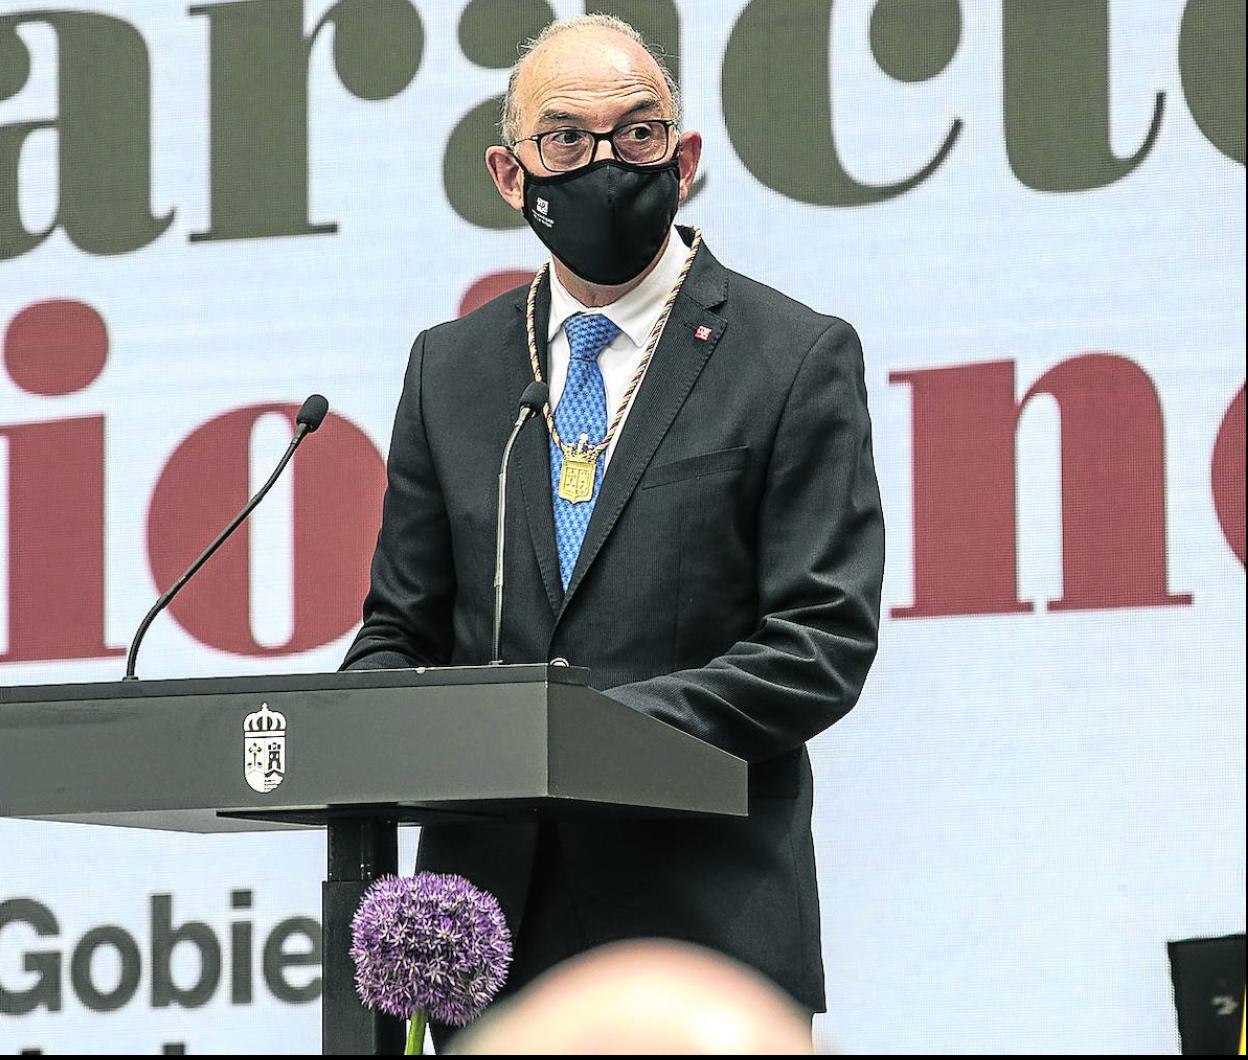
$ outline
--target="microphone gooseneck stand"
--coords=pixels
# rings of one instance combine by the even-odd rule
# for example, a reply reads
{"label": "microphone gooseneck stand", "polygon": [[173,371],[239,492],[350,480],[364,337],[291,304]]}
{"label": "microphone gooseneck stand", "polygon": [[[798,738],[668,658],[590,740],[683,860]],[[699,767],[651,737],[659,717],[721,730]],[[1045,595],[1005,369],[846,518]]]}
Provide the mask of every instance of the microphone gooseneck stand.
{"label": "microphone gooseneck stand", "polygon": [[498,492],[494,586],[494,615],[491,659],[489,665],[501,665],[501,633],[504,581],[505,523],[507,474],[511,452],[521,430],[531,417],[542,410],[549,398],[549,387],[544,383],[535,380],[527,386],[520,400],[518,415],[503,452],[498,479]]}
{"label": "microphone gooseneck stand", "polygon": [[304,437],[317,429],[328,412],[328,402],[323,396],[313,394],[305,401],[296,416],[297,428],[295,434],[273,473],[261,488],[165,593],[160,596],[141,622],[130,645],[124,680],[131,681],[138,679],[135,672],[140,645],[152,622],[264,498],[280,476]]}

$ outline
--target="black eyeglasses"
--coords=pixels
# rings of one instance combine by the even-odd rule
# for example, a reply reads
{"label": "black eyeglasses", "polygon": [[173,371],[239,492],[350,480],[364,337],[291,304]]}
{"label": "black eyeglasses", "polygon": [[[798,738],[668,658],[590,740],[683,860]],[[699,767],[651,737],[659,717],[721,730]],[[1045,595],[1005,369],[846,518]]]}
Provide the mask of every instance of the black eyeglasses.
{"label": "black eyeglasses", "polygon": [[535,143],[539,158],[545,168],[553,172],[563,172],[579,168],[592,162],[600,141],[610,141],[616,158],[623,162],[642,165],[657,163],[665,158],[669,149],[670,135],[676,124],[673,120],[648,120],[626,123],[602,134],[573,127],[555,129],[517,140],[516,147],[527,140]]}

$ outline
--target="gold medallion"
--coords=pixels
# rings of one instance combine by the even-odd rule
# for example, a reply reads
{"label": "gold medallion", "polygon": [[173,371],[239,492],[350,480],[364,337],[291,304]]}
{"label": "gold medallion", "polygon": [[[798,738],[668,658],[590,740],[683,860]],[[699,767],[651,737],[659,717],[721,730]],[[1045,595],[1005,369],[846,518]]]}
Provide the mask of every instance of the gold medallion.
{"label": "gold medallion", "polygon": [[573,504],[586,502],[592,498],[595,482],[598,451],[588,448],[586,435],[582,435],[575,450],[568,446],[563,446],[563,457],[557,491],[560,498]]}

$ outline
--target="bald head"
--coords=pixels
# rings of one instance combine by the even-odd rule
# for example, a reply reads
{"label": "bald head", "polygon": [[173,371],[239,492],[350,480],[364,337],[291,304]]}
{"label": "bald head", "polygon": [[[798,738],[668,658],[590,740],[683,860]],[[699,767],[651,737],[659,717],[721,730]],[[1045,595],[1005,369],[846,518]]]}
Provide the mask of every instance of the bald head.
{"label": "bald head", "polygon": [[625,96],[642,103],[641,94],[648,94],[655,105],[652,112],[639,116],[680,119],[679,88],[659,53],[651,48],[631,25],[613,16],[595,14],[554,21],[523,47],[521,57],[511,72],[500,125],[504,144],[513,145],[522,137],[542,130],[536,126],[544,112],[570,113],[567,108],[560,109],[560,99],[581,106]]}
{"label": "bald head", "polygon": [[686,1055],[811,1054],[809,1019],[785,994],[750,968],[699,947],[671,941],[648,940],[610,944],[567,962],[543,976],[514,999],[496,1009],[455,1042],[455,1052],[466,1054],[613,1054]]}

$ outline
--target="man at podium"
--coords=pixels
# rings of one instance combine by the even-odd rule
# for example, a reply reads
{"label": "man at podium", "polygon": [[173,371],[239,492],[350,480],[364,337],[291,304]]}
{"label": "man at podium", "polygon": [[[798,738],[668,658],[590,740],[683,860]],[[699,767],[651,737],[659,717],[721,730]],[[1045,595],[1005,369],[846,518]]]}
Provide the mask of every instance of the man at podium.
{"label": "man at podium", "polygon": [[[534,282],[416,337],[397,411],[388,464],[388,486],[361,631],[346,656],[346,669],[485,663],[491,659],[498,462],[521,395],[534,379],[549,385],[549,405],[518,435],[509,478],[501,656],[510,662],[561,661],[588,668],[595,689],[750,762],[749,818],[431,826],[422,832],[418,870],[460,873],[498,895],[515,936],[511,991],[562,960],[607,941],[652,935],[698,942],[756,967],[812,1012],[824,1010],[824,988],[811,817],[812,776],[805,743],[855,705],[876,651],[884,541],[859,340],[845,320],[820,314],[719,264],[697,230],[672,224],[698,173],[702,137],[682,127],[677,85],[631,26],[606,16],[585,16],[554,23],[527,49],[511,75],[500,145],[488,149],[486,163],[501,196],[524,216],[552,256]],[[766,215],[742,218],[766,239]]]}

